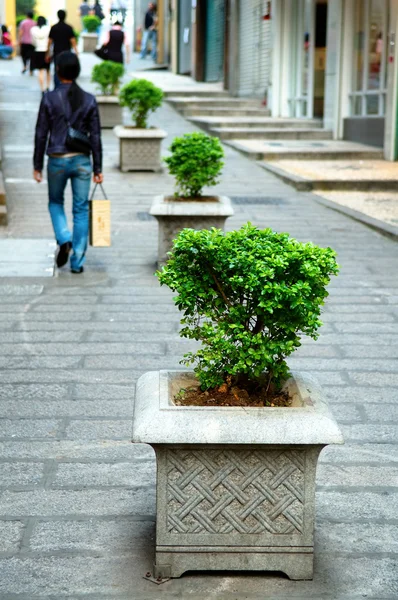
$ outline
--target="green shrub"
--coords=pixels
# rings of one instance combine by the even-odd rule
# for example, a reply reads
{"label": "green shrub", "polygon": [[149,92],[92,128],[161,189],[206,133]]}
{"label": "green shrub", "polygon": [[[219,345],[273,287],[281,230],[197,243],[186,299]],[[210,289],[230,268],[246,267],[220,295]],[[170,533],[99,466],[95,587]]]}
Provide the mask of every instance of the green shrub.
{"label": "green shrub", "polygon": [[224,150],[218,138],[211,137],[203,133],[191,133],[174,139],[170,148],[171,155],[164,159],[168,166],[170,174],[175,175],[177,186],[177,191],[175,195],[181,197],[200,197],[204,186],[212,186],[218,183],[218,178],[224,165],[223,159],[224,155]]}
{"label": "green shrub", "polygon": [[157,87],[151,82],[145,79],[134,79],[122,87],[119,96],[120,104],[129,108],[131,112],[134,123],[137,128],[147,128],[147,123],[149,114],[161,106],[163,98],[163,93],[161,89]]}
{"label": "green shrub", "polygon": [[173,251],[165,267],[157,275],[161,284],[169,286],[177,295],[174,302],[183,313],[181,336],[202,342],[202,347],[195,353],[186,354],[182,363],[187,365],[195,363],[195,371],[203,390],[220,385],[232,376],[234,382],[258,383],[263,380],[277,390],[290,374],[285,358],[301,345],[300,336],[318,337],[317,330],[322,324],[320,318],[321,308],[328,294],[326,288],[332,275],[338,274],[335,252],[329,248],[321,248],[311,243],[302,243],[292,238],[286,233],[275,233],[270,229],[260,230],[248,223],[239,230],[226,233],[216,229],[195,231],[191,229],[183,229],[174,241]]}
{"label": "green shrub", "polygon": [[96,33],[101,24],[101,21],[97,16],[93,15],[88,15],[84,17],[83,18],[83,24],[88,33]]}
{"label": "green shrub", "polygon": [[116,95],[119,88],[121,79],[125,72],[123,64],[110,61],[104,61],[93,67],[91,81],[98,84],[102,94],[107,95]]}

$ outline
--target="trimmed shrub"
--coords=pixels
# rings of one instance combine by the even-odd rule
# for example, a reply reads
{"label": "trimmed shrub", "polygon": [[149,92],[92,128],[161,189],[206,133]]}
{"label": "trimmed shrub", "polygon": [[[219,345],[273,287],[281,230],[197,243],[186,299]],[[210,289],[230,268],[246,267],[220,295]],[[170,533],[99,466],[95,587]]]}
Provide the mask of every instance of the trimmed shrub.
{"label": "trimmed shrub", "polygon": [[277,391],[290,374],[286,359],[301,344],[300,337],[304,335],[316,339],[322,323],[320,319],[321,309],[328,294],[326,288],[332,275],[338,274],[335,252],[329,248],[321,248],[311,243],[302,243],[292,238],[286,233],[276,233],[269,229],[261,230],[248,223],[239,230],[226,233],[217,229],[195,231],[191,229],[183,229],[175,240],[171,255],[166,265],[157,275],[161,284],[166,285],[176,294],[175,303],[183,313],[181,336],[202,342],[202,347],[195,353],[187,353],[181,362],[186,365],[195,364],[194,370],[203,390],[213,388],[233,379],[236,384],[250,385],[263,383]]}
{"label": "trimmed shrub", "polygon": [[103,95],[116,95],[120,86],[120,83],[125,71],[123,64],[110,61],[103,61],[102,63],[98,64],[93,67],[91,81],[98,85]]}
{"label": "trimmed shrub", "polygon": [[163,94],[162,90],[146,79],[134,79],[122,87],[119,96],[121,106],[125,106],[131,111],[132,117],[135,127],[140,128],[147,128],[149,115],[162,105],[163,98]]}
{"label": "trimmed shrub", "polygon": [[170,173],[176,177],[177,190],[175,195],[179,197],[185,197],[196,198],[201,196],[203,187],[216,185],[220,174],[224,165],[223,159],[224,155],[224,150],[218,138],[211,137],[203,133],[196,132],[179,137],[174,139],[170,148],[171,155],[164,159],[168,167]]}
{"label": "trimmed shrub", "polygon": [[101,21],[97,16],[93,15],[88,15],[84,17],[83,18],[83,24],[88,33],[96,33],[101,24]]}

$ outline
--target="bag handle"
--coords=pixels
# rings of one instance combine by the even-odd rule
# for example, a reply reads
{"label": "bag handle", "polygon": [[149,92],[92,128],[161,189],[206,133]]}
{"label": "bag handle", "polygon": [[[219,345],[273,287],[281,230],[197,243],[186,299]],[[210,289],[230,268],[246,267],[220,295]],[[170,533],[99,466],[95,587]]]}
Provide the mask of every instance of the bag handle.
{"label": "bag handle", "polygon": [[98,186],[99,185],[100,185],[101,190],[105,200],[108,200],[107,196],[103,187],[102,184],[99,184],[96,183],[93,189],[90,199],[90,201],[92,201],[94,197],[95,192]]}

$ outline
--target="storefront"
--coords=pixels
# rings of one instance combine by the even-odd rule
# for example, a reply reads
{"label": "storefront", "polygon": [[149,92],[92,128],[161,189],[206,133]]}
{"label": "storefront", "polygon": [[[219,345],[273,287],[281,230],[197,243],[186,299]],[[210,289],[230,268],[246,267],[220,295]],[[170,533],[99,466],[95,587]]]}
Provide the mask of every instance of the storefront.
{"label": "storefront", "polygon": [[272,112],[274,116],[311,118],[323,116],[325,92],[325,78],[327,43],[327,22],[328,4],[327,0],[280,0],[272,4],[272,32],[273,64],[270,94],[272,98]]}
{"label": "storefront", "polygon": [[342,66],[342,98],[343,128],[342,135],[344,139],[362,142],[381,147],[384,143],[386,110],[387,106],[389,53],[390,10],[390,0],[346,0],[344,8],[343,18],[345,43],[343,48],[345,57]]}

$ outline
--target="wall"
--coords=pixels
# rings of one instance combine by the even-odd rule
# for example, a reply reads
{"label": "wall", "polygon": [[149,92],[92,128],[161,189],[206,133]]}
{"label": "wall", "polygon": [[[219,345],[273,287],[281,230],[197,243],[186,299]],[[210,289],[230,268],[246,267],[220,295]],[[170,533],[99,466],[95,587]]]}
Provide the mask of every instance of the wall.
{"label": "wall", "polygon": [[48,21],[50,25],[54,24],[58,21],[56,12],[61,9],[65,9],[65,0],[37,0],[35,12],[40,16],[44,16]]}
{"label": "wall", "polygon": [[67,13],[67,22],[75,29],[80,32],[82,28],[79,13],[79,7],[81,3],[81,0],[65,0],[65,9]]}
{"label": "wall", "polygon": [[16,13],[15,4],[15,0],[0,0],[0,22],[6,24],[10,30],[13,41],[15,41],[16,37],[16,30],[15,19]]}

